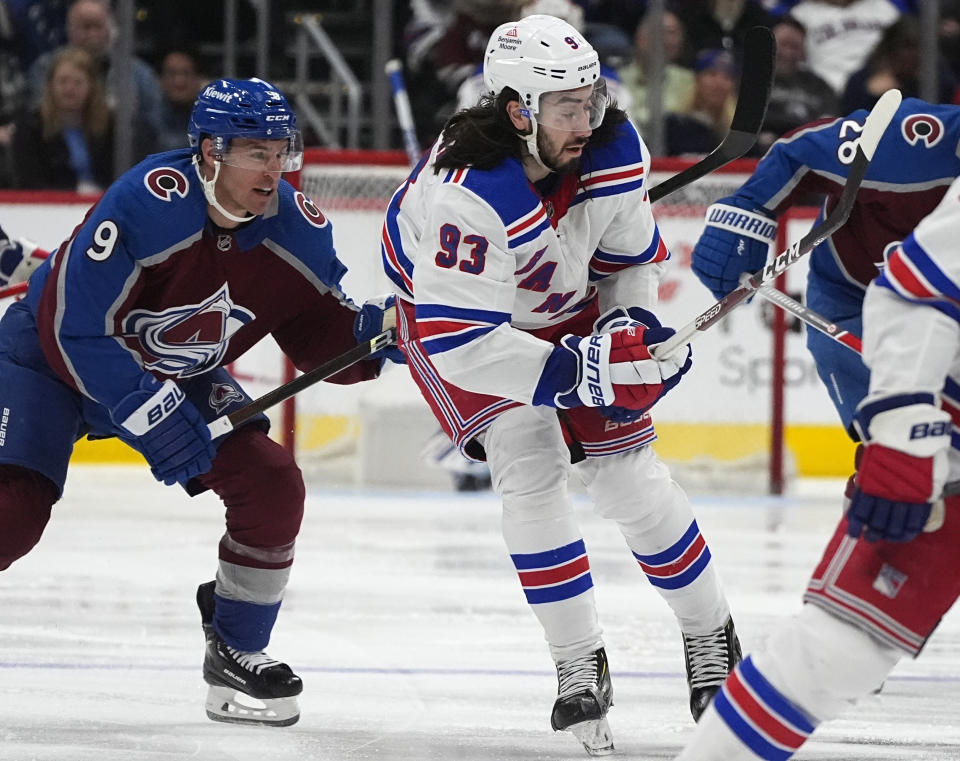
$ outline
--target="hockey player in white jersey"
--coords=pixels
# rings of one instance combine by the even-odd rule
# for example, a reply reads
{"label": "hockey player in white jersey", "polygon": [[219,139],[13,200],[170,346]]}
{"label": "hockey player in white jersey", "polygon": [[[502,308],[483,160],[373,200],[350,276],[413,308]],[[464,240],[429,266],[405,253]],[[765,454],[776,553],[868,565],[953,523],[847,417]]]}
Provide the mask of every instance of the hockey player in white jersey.
{"label": "hockey player in white jersey", "polygon": [[543,627],[558,674],[558,693],[550,716],[553,729],[573,731],[592,755],[613,752],[613,739],[605,716],[612,701],[612,686],[596,608],[588,555],[566,487],[571,468],[583,480],[597,514],[617,522],[633,558],[677,616],[686,654],[691,711],[696,719],[741,655],[728,604],[688,499],[649,446],[656,437],[648,410],[691,366],[689,346],[657,362],[649,349],[673,333],[656,320],[658,280],[669,253],[654,220],[647,195],[649,152],[623,111],[609,104],[596,52],[571,25],[550,15],[533,15],[495,29],[488,44],[483,71],[491,97],[453,116],[440,138],[393,197],[385,221],[381,246],[385,268],[399,294],[399,343],[414,378],[444,430],[467,457],[488,461],[495,490],[502,500],[502,531],[528,603]]}
{"label": "hockey player in white jersey", "polygon": [[[902,243],[891,250],[878,277],[868,286],[863,307],[863,358],[870,371],[869,393],[858,406],[853,421],[865,444],[850,508],[837,528],[807,588],[801,613],[777,626],[763,652],[751,654],[736,668],[703,716],[692,739],[676,761],[787,761],[820,725],[875,688],[904,655],[916,656],[960,594],[960,497],[954,495],[960,474],[960,267],[956,238],[960,223],[960,182],[957,178],[939,204]],[[944,494],[944,512],[931,511],[931,504]]]}

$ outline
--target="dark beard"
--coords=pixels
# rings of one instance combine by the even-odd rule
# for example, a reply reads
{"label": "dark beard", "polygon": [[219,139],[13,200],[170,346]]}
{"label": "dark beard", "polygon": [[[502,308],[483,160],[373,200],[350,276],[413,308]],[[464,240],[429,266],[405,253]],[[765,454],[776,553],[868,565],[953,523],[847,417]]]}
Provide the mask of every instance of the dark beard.
{"label": "dark beard", "polygon": [[[579,174],[582,155],[575,157],[563,164],[559,164],[552,158],[547,158],[547,149],[542,131],[538,131],[536,140],[538,152],[543,163],[547,168],[556,173],[561,175],[574,174]],[[586,146],[586,141],[581,145]]]}

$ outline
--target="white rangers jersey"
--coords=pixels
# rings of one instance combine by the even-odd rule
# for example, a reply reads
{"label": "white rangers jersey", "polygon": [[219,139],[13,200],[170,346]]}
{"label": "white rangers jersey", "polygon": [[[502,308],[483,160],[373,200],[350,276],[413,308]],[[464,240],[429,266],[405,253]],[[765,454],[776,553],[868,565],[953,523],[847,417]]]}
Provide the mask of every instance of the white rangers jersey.
{"label": "white rangers jersey", "polygon": [[655,309],[661,264],[670,255],[653,218],[646,190],[650,154],[631,122],[623,122],[610,143],[585,148],[579,175],[552,176],[557,186],[543,198],[527,178],[520,162],[510,157],[491,170],[467,169],[433,171],[440,140],[395,193],[386,215],[382,240],[383,263],[401,298],[416,303],[417,331],[442,378],[465,390],[530,403],[552,346],[529,332],[563,323],[598,299],[601,312],[617,304]]}
{"label": "white rangers jersey", "polygon": [[957,243],[957,232],[960,227],[960,178],[953,183],[940,203],[899,246],[892,250],[880,275],[868,288],[864,303],[864,359],[871,370],[870,398],[902,393],[925,392],[940,396],[941,405],[953,418],[951,480],[960,477],[960,328],[960,250]]}

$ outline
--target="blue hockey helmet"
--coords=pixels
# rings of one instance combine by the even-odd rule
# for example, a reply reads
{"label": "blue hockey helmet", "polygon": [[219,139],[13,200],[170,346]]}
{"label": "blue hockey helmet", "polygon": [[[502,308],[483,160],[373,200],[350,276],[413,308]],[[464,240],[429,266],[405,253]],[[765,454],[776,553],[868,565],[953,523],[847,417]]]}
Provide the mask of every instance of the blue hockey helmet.
{"label": "blue hockey helmet", "polygon": [[302,166],[303,148],[301,133],[297,128],[296,116],[286,99],[273,85],[258,78],[244,79],[218,79],[205,86],[195,101],[188,127],[189,142],[198,155],[202,136],[211,136],[217,158],[225,163],[256,169],[264,167],[263,154],[243,155],[231,152],[230,141],[236,138],[288,141],[286,148],[281,155],[280,171],[296,171]]}

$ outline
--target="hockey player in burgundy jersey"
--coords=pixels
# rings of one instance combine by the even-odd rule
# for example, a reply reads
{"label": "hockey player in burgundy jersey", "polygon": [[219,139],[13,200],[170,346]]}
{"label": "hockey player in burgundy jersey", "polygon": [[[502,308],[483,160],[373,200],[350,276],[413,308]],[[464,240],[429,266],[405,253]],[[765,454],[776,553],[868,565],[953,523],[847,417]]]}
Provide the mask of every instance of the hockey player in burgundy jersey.
{"label": "hockey player in burgundy jersey", "polygon": [[[801,612],[775,628],[762,651],[749,655],[729,677],[676,761],[788,761],[822,722],[836,716],[883,681],[900,658],[919,654],[941,619],[960,596],[960,497],[954,496],[960,477],[960,274],[957,238],[960,222],[960,178],[948,187],[939,204],[905,239],[889,248],[881,274],[867,286],[863,303],[863,357],[870,374],[868,394],[856,407],[853,422],[865,447],[848,513],[840,522],[810,580]],[[939,516],[930,508],[944,494],[945,509]],[[954,133],[951,154],[958,143]]]}
{"label": "hockey player in burgundy jersey", "polygon": [[[10,307],[0,323],[0,400],[4,421],[0,450],[0,570],[35,546],[62,491],[73,443],[81,436],[118,437],[143,454],[156,478],[168,485],[180,484],[192,494],[211,489],[225,504],[227,529],[220,542],[217,579],[197,591],[207,646],[203,676],[210,685],[206,711],[212,719],[285,725],[297,721],[300,680],[289,667],[264,654],[290,572],[303,510],[304,488],[301,474],[290,453],[267,437],[264,416],[212,441],[206,423],[250,401],[224,366],[269,334],[299,369],[306,371],[355,344],[353,326],[358,310],[338,288],[345,269],[334,253],[330,223],[310,200],[281,179],[282,172],[300,168],[302,148],[293,110],[271,84],[255,79],[214,81],[197,98],[189,128],[191,148],[153,155],[117,179],[67,240],[33,273],[26,298]],[[358,364],[335,379],[346,384],[377,376],[381,359]],[[235,700],[236,690],[261,701],[259,709]]]}
{"label": "hockey player in burgundy jersey", "polygon": [[[960,169],[960,108],[908,98],[902,102],[890,126],[879,143],[847,223],[812,251],[805,298],[809,307],[851,333],[862,335],[861,308],[866,287],[876,276],[890,247],[903,240],[926,214],[933,210]],[[801,127],[778,140],[760,162],[750,179],[733,195],[720,200],[708,209],[705,228],[693,251],[692,266],[696,274],[718,299],[737,287],[741,273],[757,271],[764,265],[770,243],[776,240],[778,214],[812,196],[824,202],[818,223],[840,197],[854,145],[868,112],[861,110],[844,117],[823,120]],[[867,391],[869,373],[858,355],[817,330],[807,330],[807,342],[820,375],[849,435],[858,440],[852,417]]]}
{"label": "hockey player in burgundy jersey", "polygon": [[613,690],[596,608],[588,555],[566,487],[571,468],[584,481],[597,513],[617,523],[633,559],[675,613],[683,636],[693,714],[696,719],[739,656],[739,646],[717,573],[686,496],[649,446],[656,437],[648,410],[691,366],[689,346],[657,362],[649,348],[673,334],[654,317],[661,267],[668,256],[646,194],[649,153],[623,111],[608,105],[597,54],[572,26],[552,16],[532,15],[496,28],[488,43],[483,75],[493,96],[453,117],[439,140],[394,195],[386,215],[382,241],[384,267],[398,290],[400,345],[412,374],[442,427],[466,456],[488,461],[494,489],[502,501],[502,532],[527,600],[545,632],[560,684],[550,719],[553,729],[573,731],[592,755],[613,752],[613,742],[606,716]]}

